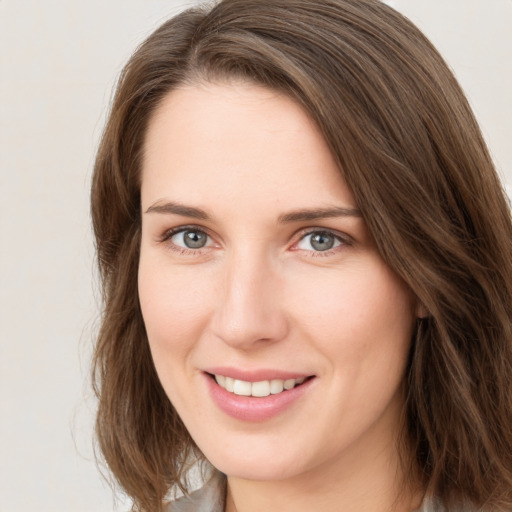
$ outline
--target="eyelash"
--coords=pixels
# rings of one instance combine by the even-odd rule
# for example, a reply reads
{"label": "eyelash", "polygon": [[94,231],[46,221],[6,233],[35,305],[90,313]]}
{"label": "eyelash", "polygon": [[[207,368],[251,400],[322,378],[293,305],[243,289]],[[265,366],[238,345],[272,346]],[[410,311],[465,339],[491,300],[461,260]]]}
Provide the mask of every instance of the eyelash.
{"label": "eyelash", "polygon": [[[333,255],[339,250],[344,247],[353,245],[353,241],[349,236],[330,229],[320,228],[308,228],[297,233],[294,237],[298,236],[298,240],[293,244],[291,250],[298,251],[304,251],[311,257],[325,257]],[[198,226],[191,225],[181,226],[167,230],[162,236],[160,240],[161,243],[168,243],[168,247],[172,250],[182,255],[199,256],[210,246],[205,246],[198,248],[185,248],[171,242],[171,238],[177,234],[184,233],[188,231],[193,232],[204,233],[211,241],[212,238],[205,229]],[[319,251],[304,249],[297,246],[308,237],[314,234],[332,236],[338,244],[334,248],[323,251]]]}
{"label": "eyelash", "polygon": [[[292,250],[303,250],[311,257],[327,257],[335,254],[344,247],[353,245],[353,240],[348,235],[340,233],[336,231],[324,228],[309,228],[298,233],[298,241],[293,244]],[[315,234],[318,235],[325,235],[333,237],[338,244],[334,247],[323,251],[315,250],[302,249],[298,247],[300,243],[304,241],[307,237]]]}
{"label": "eyelash", "polygon": [[197,226],[191,225],[187,225],[185,226],[181,226],[167,230],[163,235],[159,241],[163,243],[168,243],[168,247],[172,250],[182,255],[186,255],[197,256],[202,254],[207,247],[196,248],[196,249],[191,248],[187,248],[179,246],[171,242],[171,238],[176,235],[180,233],[184,233],[188,231],[195,232],[203,233],[210,239],[212,238],[205,229]]}

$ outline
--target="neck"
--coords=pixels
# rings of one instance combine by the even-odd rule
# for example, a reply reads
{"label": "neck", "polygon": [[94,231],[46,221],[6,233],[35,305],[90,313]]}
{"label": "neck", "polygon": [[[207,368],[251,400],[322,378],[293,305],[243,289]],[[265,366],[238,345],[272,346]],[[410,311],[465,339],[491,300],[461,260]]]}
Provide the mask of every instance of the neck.
{"label": "neck", "polygon": [[278,510],[282,512],[304,512],[314,510],[318,512],[329,512],[336,510],[347,512],[411,512],[420,506],[423,494],[419,486],[415,486],[406,479],[398,458],[396,446],[391,444],[388,449],[377,453],[373,452],[370,458],[361,457],[361,451],[356,458],[348,455],[343,461],[337,460],[329,461],[307,473],[282,480],[258,481],[229,477],[227,495],[226,512],[258,512],[262,510]]}

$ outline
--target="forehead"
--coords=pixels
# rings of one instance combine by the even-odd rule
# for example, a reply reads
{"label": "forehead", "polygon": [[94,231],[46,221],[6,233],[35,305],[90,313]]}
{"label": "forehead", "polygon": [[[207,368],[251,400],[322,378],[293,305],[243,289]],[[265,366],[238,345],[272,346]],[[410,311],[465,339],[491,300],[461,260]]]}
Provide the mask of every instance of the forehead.
{"label": "forehead", "polygon": [[171,195],[173,200],[182,198],[174,195],[186,195],[187,200],[205,203],[243,197],[247,205],[258,206],[283,201],[288,204],[295,198],[298,205],[286,204],[291,207],[304,207],[311,203],[342,203],[346,206],[354,206],[352,196],[343,180],[339,169],[321,133],[305,111],[293,100],[282,94],[253,84],[239,83],[235,84],[204,84],[178,88],[167,95],[151,119],[146,136],[142,172],[142,202],[147,203]]}

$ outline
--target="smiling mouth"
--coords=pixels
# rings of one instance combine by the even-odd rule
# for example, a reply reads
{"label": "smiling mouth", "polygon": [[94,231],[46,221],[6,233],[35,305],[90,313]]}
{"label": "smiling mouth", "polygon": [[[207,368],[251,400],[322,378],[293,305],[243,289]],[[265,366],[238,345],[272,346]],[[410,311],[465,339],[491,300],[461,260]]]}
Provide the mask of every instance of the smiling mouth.
{"label": "smiling mouth", "polygon": [[236,379],[216,374],[209,374],[217,383],[221,387],[230,393],[241,396],[256,397],[265,397],[271,395],[276,395],[290,390],[301,385],[308,380],[314,378],[314,376],[283,380],[279,379],[265,380],[257,382],[250,382]]}

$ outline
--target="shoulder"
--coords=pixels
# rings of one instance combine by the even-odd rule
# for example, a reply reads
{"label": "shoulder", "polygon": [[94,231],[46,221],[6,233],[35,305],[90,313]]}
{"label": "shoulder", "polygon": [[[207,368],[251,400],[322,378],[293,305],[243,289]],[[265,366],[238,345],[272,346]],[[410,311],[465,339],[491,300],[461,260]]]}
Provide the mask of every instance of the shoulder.
{"label": "shoulder", "polygon": [[188,495],[179,498],[168,503],[165,512],[224,512],[225,505],[226,483],[225,476],[216,470],[209,479],[203,486]]}

